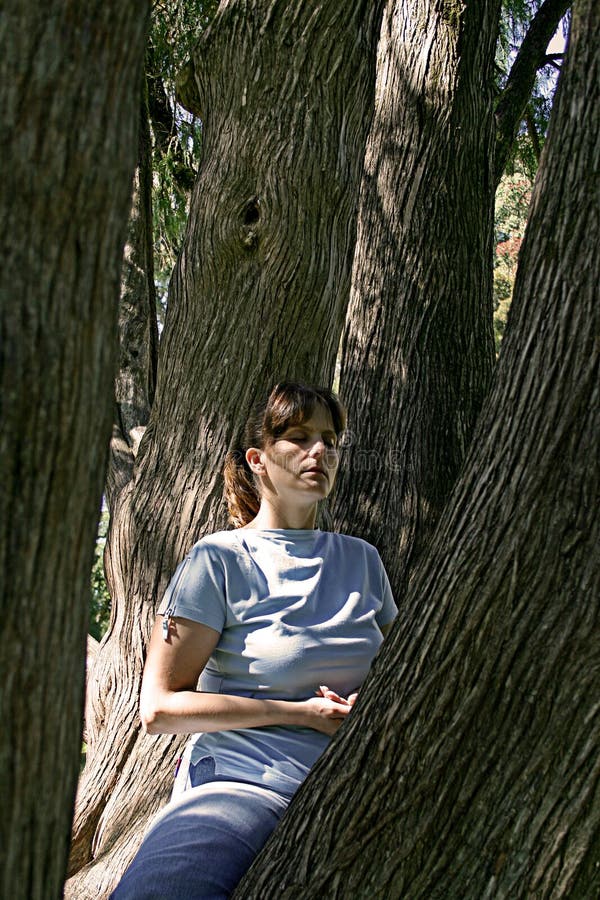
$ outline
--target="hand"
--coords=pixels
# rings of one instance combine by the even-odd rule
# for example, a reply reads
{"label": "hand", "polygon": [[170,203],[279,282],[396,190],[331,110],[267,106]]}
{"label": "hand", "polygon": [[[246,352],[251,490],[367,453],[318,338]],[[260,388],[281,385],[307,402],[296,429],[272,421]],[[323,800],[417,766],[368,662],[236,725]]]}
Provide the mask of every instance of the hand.
{"label": "hand", "polygon": [[358,691],[351,693],[347,698],[343,698],[326,686],[321,685],[316,693],[320,696],[325,697],[339,703],[347,704],[353,706],[358,696]]}
{"label": "hand", "polygon": [[[358,696],[358,692],[354,692],[345,699],[326,686],[321,685],[316,692],[316,697],[303,702],[309,711],[311,718],[308,726],[332,736],[339,728],[345,718],[351,710]],[[321,698],[330,702],[325,706],[317,701]]]}
{"label": "hand", "polygon": [[299,702],[306,714],[304,725],[331,736],[335,734],[352,708],[350,703],[342,698],[338,700],[332,698],[339,696],[334,692],[327,692],[333,696],[323,696],[322,694],[304,701]]}

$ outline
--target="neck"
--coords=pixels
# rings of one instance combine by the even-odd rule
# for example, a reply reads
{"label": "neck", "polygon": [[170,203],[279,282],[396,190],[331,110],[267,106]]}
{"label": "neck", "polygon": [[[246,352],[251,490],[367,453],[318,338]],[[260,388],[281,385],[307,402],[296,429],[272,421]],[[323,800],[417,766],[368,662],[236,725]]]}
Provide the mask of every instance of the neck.
{"label": "neck", "polygon": [[309,507],[291,510],[278,508],[263,498],[258,512],[255,518],[244,527],[254,529],[314,529],[316,520],[317,504],[313,504]]}

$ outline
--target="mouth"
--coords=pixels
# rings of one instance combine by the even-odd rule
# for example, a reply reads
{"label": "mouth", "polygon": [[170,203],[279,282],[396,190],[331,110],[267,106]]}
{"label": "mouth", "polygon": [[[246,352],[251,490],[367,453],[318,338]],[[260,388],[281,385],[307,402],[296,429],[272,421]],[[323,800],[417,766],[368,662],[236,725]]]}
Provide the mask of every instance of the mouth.
{"label": "mouth", "polygon": [[325,477],[327,477],[325,471],[322,469],[318,467],[312,467],[312,468],[305,470],[304,469],[305,473],[316,474],[320,474],[324,476]]}

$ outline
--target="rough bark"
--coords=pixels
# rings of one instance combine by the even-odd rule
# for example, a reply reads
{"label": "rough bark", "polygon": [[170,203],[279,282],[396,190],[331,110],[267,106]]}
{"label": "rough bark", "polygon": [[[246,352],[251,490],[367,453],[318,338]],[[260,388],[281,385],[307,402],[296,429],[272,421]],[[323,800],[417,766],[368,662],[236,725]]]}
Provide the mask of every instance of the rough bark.
{"label": "rough bark", "polygon": [[[118,366],[114,382],[114,416],[104,494],[111,522],[117,522],[121,492],[130,482],[139,445],[149,418],[155,390],[158,349],[158,332],[153,264],[152,180],[151,139],[149,125],[146,93],[144,84],[140,108],[137,164],[133,181],[132,201],[123,258],[118,322],[119,342]],[[93,668],[98,656],[97,647],[92,658],[88,655],[85,724],[87,748],[86,761],[88,765],[97,747],[97,725],[93,702],[95,679]],[[110,561],[106,550],[105,568]]]}
{"label": "rough bark", "polygon": [[491,166],[493,139],[493,62],[499,15],[499,2],[457,4],[412,0],[389,0],[386,10],[379,49],[376,109],[366,154],[350,306],[343,336],[340,393],[348,405],[351,435],[343,456],[332,510],[337,529],[362,535],[379,547],[397,597],[404,597],[408,579],[454,485],[489,385],[494,361],[492,307],[493,184]]}
{"label": "rough bark", "polygon": [[121,277],[121,294],[119,306],[119,359],[114,388],[115,403],[113,427],[105,489],[105,497],[111,518],[115,513],[119,493],[131,480],[134,462],[142,435],[148,422],[155,392],[159,337],[156,310],[156,292],[154,280],[153,247],[151,135],[149,127],[145,84],[142,96],[138,141],[138,158],[133,187],[133,195]]}
{"label": "rough bark", "polygon": [[1,305],[0,440],[1,601],[0,792],[0,895],[9,898],[52,898],[61,896],[76,781],[79,768],[90,578],[111,421],[119,275],[135,158],[140,76],[149,4],[144,0],[123,4],[109,0],[66,3],[50,0],[46,3],[6,0],[0,20],[0,182]]}
{"label": "rough bark", "polygon": [[235,894],[243,898],[296,897],[468,898],[589,898],[599,896],[600,798],[600,574],[599,355],[600,216],[596,177],[600,164],[600,8],[594,0],[575,3],[571,45],[537,180],[506,334],[495,381],[462,475],[402,609],[400,620],[380,653],[354,712],[293,802],[283,822]]}
{"label": "rough bark", "polygon": [[496,144],[494,158],[495,184],[498,185],[504,172],[508,158],[531,97],[537,72],[545,64],[547,47],[556,31],[561,20],[572,5],[570,0],[545,0],[533,18],[513,64],[506,84],[499,99],[496,109]]}
{"label": "rough bark", "polygon": [[530,103],[525,112],[524,119],[534,155],[537,164],[539,164],[541,153],[540,139],[538,134],[536,125]]}
{"label": "rough bark", "polygon": [[240,432],[250,407],[274,381],[288,376],[330,383],[349,290],[354,245],[357,197],[373,101],[375,54],[382,4],[367,1],[223,2],[214,23],[201,40],[182,94],[203,121],[203,155],[182,253],[172,280],[165,328],[161,341],[157,389],[150,419],[135,462],[132,480],[121,490],[108,544],[107,567],[114,613],[89,685],[95,720],[88,723],[92,749],[80,786],[73,844],[72,877],[66,892],[78,900],[107,893],[135,850],[149,815],[165,800],[171,786],[172,763],[181,738],[145,736],[138,730],[137,701],[144,649],[156,605],[176,564],[196,539],[225,525],[221,469],[226,451]]}

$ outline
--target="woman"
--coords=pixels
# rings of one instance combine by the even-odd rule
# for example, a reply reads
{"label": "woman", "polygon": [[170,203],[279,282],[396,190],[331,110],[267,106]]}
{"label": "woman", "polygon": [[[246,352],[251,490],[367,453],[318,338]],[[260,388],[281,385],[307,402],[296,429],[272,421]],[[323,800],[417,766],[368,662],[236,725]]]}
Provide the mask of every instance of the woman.
{"label": "woman", "polygon": [[345,426],[345,409],[329,390],[290,382],[279,383],[248,424],[243,448],[227,456],[225,471],[226,496],[233,528],[201,539],[178,568],[162,601],[150,643],[143,679],[140,708],[142,721],[148,733],[192,733],[177,775],[173,799],[152,824],[137,855],[114,894],[115,898],[227,898],[274,828],[301,782],[349,713],[372,659],[397,611],[377,549],[361,539],[314,528],[318,502],[331,493],[338,465],[338,440]]}

